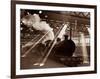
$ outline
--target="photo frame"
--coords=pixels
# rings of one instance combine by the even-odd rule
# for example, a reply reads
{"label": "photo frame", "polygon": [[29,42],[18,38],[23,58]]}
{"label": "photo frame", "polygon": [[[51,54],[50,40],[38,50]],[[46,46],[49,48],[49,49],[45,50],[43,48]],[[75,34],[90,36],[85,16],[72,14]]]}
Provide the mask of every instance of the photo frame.
{"label": "photo frame", "polygon": [[[22,78],[36,77],[55,76],[69,75],[88,74],[92,74],[97,72],[97,50],[96,46],[97,38],[97,25],[96,21],[97,17],[97,9],[96,5],[90,5],[70,4],[53,3],[41,2],[21,1],[11,1],[11,79]],[[64,43],[66,42],[62,43],[66,37],[65,38],[63,37],[62,39],[62,34],[63,32],[67,34],[69,36],[68,39],[71,40],[70,45],[69,43],[68,47],[70,46],[73,51],[74,52],[72,54],[68,54],[69,52],[73,52],[66,47],[64,51],[64,47],[58,45],[66,44]],[[57,46],[56,43],[60,40],[61,44],[60,42]],[[66,53],[60,53],[63,52],[61,51],[65,52],[67,48],[67,55]],[[46,53],[42,52],[46,49]],[[34,53],[34,51],[37,52],[37,51],[40,53]],[[48,30],[49,28],[49,33],[47,32]],[[35,37],[37,39],[34,41]],[[54,51],[53,50],[52,52],[53,48],[55,48]],[[63,50],[58,50],[58,49],[62,49]],[[40,63],[35,63],[35,62],[39,62]],[[35,22],[37,23],[35,26]],[[24,30],[22,29],[26,29],[26,31]],[[48,35],[47,37],[44,36]],[[37,46],[36,47],[36,48],[33,47]],[[38,23],[36,22],[39,21]],[[60,39],[57,38],[59,37]],[[49,43],[48,42],[50,39]],[[57,53],[59,52],[60,54]]]}

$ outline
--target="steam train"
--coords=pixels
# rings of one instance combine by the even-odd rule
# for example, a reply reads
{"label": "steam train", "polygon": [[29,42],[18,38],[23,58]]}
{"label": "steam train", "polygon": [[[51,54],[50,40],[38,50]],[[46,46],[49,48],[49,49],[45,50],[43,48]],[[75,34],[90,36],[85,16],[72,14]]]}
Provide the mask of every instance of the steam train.
{"label": "steam train", "polygon": [[[63,23],[63,24],[55,34],[54,35],[53,28],[50,27],[49,24],[44,21],[41,21],[39,15],[35,14],[35,15],[28,14],[30,15],[27,15],[21,20],[23,24],[27,26],[28,28],[32,28],[43,33],[43,35],[39,40],[34,43],[30,42],[30,45],[29,43],[23,46],[22,48],[22,52],[24,51],[24,55],[23,53],[22,57],[28,56],[26,55],[35,47],[37,47],[37,50],[41,50],[37,52],[41,52],[42,50],[41,59],[42,60],[40,60],[38,65],[43,66],[47,60],[49,56],[50,57],[53,58],[53,59],[62,63],[66,65],[67,66],[76,66],[82,62],[84,60],[81,58],[77,57],[73,57],[74,51],[75,53],[76,46],[74,42],[71,38],[71,34],[68,38],[68,36],[65,31],[67,27],[66,23]],[[23,50],[26,49],[28,47],[29,49],[25,51]]]}

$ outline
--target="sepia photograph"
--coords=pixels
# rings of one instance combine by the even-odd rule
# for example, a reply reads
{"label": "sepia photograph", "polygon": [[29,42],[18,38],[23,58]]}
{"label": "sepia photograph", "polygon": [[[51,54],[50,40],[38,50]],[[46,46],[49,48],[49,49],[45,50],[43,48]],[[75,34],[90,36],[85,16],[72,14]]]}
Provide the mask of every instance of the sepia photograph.
{"label": "sepia photograph", "polygon": [[53,68],[60,67],[72,67],[85,66],[89,66],[90,64],[90,12],[86,12],[62,11],[52,11],[36,10],[32,9],[34,10],[21,9],[20,12],[21,12],[20,23],[20,28],[21,36],[20,34],[21,42],[20,41],[21,49],[21,69],[41,68],[50,68],[55,67]]}
{"label": "sepia photograph", "polygon": [[96,24],[96,20],[95,22],[96,16],[96,6],[81,5],[63,4],[55,4],[51,3],[51,4],[46,3],[32,2],[34,3],[26,2],[22,2],[18,1],[13,4],[12,13],[16,16],[12,17],[13,23],[12,22],[12,27],[14,34],[12,34],[14,42],[15,43],[11,45],[16,49],[12,49],[12,55],[14,55],[12,62],[13,63],[15,63],[14,68],[12,64],[13,69],[15,69],[17,77],[22,77],[31,75],[32,76],[48,76],[57,75],[57,72],[59,75],[64,74],[64,75],[71,74],[92,73],[96,73]]}

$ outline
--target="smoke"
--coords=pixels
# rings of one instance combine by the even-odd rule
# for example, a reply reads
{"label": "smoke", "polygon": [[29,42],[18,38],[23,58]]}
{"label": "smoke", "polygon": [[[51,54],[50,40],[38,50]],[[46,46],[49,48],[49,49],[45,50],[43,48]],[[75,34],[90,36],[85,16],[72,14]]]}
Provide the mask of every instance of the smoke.
{"label": "smoke", "polygon": [[54,35],[53,28],[52,29],[46,21],[41,21],[41,20],[38,14],[33,14],[35,15],[28,14],[30,15],[27,15],[21,19],[22,23],[29,27],[33,27],[35,29],[40,31],[44,33],[44,34],[48,32],[48,33],[44,38],[42,41],[42,43],[44,43],[49,40],[53,40],[54,39]]}

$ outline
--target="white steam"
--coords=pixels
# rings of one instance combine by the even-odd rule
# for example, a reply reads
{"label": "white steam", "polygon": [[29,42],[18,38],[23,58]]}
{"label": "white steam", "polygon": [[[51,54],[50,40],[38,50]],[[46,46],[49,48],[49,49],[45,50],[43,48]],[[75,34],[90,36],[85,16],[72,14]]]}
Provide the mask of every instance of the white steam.
{"label": "white steam", "polygon": [[44,33],[44,34],[48,32],[48,33],[44,38],[42,42],[42,43],[46,43],[44,42],[48,40],[53,40],[54,39],[54,35],[53,28],[50,27],[48,23],[45,22],[47,21],[41,21],[41,20],[38,14],[33,14],[35,15],[28,14],[30,15],[26,15],[26,16],[22,18],[22,22],[29,27],[31,26],[35,29],[40,31]]}

